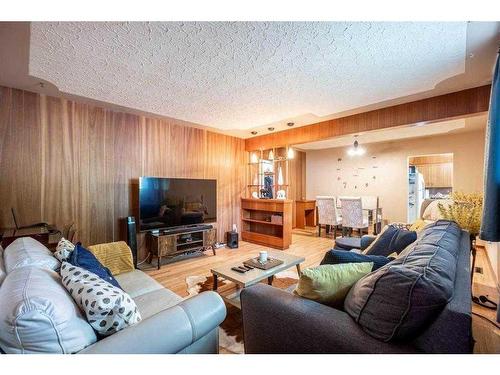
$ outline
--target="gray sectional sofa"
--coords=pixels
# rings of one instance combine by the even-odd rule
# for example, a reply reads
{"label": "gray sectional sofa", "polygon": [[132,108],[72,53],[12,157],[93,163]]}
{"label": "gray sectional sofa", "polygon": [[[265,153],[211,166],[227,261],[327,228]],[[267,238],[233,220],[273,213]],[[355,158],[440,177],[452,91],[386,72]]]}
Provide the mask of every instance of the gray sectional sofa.
{"label": "gray sectional sofa", "polygon": [[468,232],[461,231],[454,222],[439,221],[427,226],[419,235],[416,241],[403,251],[402,256],[364,277],[353,286],[346,299],[343,309],[336,309],[267,285],[259,284],[243,290],[241,294],[245,349],[245,353],[468,353],[472,352],[470,261],[470,240]]}
{"label": "gray sectional sofa", "polygon": [[226,317],[226,309],[220,296],[213,292],[205,292],[188,299],[184,299],[166,288],[141,271],[137,270],[115,276],[120,285],[134,300],[142,317],[142,321],[107,337],[101,338],[96,335],[66,289],[62,286],[60,276],[55,270],[58,261],[38,242],[30,238],[21,238],[12,243],[13,248],[0,249],[0,347],[4,353],[87,353],[91,354],[126,353],[150,354],[157,353],[218,353],[218,327]]}

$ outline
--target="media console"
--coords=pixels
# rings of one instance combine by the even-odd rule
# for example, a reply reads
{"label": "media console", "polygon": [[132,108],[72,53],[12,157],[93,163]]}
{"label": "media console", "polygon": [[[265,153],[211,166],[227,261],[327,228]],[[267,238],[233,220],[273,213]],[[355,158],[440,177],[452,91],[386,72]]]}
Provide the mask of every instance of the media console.
{"label": "media console", "polygon": [[202,224],[197,225],[190,225],[182,227],[161,230],[155,230],[147,232],[147,236],[149,243],[150,252],[149,263],[151,263],[153,257],[157,257],[157,268],[161,269],[161,258],[171,258],[180,255],[197,251],[212,250],[214,255],[216,255],[215,247],[216,239],[216,230],[212,225]]}

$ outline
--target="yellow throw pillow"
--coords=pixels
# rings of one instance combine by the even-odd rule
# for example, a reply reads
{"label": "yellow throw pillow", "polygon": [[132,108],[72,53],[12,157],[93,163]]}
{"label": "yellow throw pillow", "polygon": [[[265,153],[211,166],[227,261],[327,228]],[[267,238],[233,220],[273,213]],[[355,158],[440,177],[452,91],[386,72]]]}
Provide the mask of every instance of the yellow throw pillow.
{"label": "yellow throw pillow", "polygon": [[113,275],[118,275],[122,273],[130,272],[134,270],[132,254],[131,250],[124,241],[119,241],[117,242],[107,243],[89,246],[88,250],[94,254],[101,264],[108,268]]}
{"label": "yellow throw pillow", "polygon": [[342,306],[345,298],[351,287],[360,279],[367,274],[371,272],[373,266],[373,262],[364,262],[362,263],[349,263],[329,265],[323,265],[313,268],[305,269],[300,277],[299,282],[294,292],[296,295],[332,306]]}

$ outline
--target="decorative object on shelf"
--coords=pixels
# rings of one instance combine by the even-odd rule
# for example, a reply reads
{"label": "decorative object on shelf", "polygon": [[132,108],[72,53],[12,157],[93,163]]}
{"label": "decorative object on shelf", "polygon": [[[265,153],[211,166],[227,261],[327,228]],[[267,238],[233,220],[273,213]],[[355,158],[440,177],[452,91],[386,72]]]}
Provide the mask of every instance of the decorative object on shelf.
{"label": "decorative object on shelf", "polygon": [[286,194],[285,190],[278,190],[276,196],[277,199],[284,199],[282,200],[286,199]]}
{"label": "decorative object on shelf", "polygon": [[272,149],[269,151],[268,158],[268,160],[274,160],[274,153]]}
{"label": "decorative object on shelf", "polygon": [[264,187],[261,191],[263,199],[264,198],[272,199],[273,197],[273,188],[272,190],[273,182],[273,178],[270,176],[265,176],[264,179]]}
{"label": "decorative object on shelf", "polygon": [[281,166],[279,166],[278,171],[278,185],[280,186],[284,185],[284,180]]}
{"label": "decorative object on shelf", "polygon": [[293,159],[295,155],[293,148],[289,147],[287,153],[287,158],[289,159]]}
{"label": "decorative object on shelf", "polygon": [[252,195],[253,198],[258,199],[259,199],[259,196],[257,192],[253,192]]}
{"label": "decorative object on shelf", "polygon": [[250,159],[251,163],[258,163],[258,157],[255,153],[251,153],[251,155]]}
{"label": "decorative object on shelf", "polygon": [[283,224],[283,217],[280,215],[271,215],[271,220],[270,222],[274,224],[281,224],[279,225]]}

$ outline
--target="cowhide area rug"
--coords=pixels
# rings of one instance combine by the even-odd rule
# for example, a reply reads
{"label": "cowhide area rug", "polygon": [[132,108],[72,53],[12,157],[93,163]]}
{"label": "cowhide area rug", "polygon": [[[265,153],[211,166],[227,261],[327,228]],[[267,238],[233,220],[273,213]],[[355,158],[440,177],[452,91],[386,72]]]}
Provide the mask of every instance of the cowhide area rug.
{"label": "cowhide area rug", "polygon": [[[242,318],[241,310],[236,307],[226,303],[227,313],[226,318],[220,326],[219,330],[219,344],[221,353],[240,354],[244,353]],[[186,279],[187,291],[190,297],[205,291],[213,290],[213,276],[188,276]],[[285,271],[276,274],[273,282],[273,286],[281,289],[285,289],[298,282],[298,278],[297,273],[293,271]],[[234,284],[225,280],[219,280],[218,285],[218,292],[224,293],[235,289]]]}

